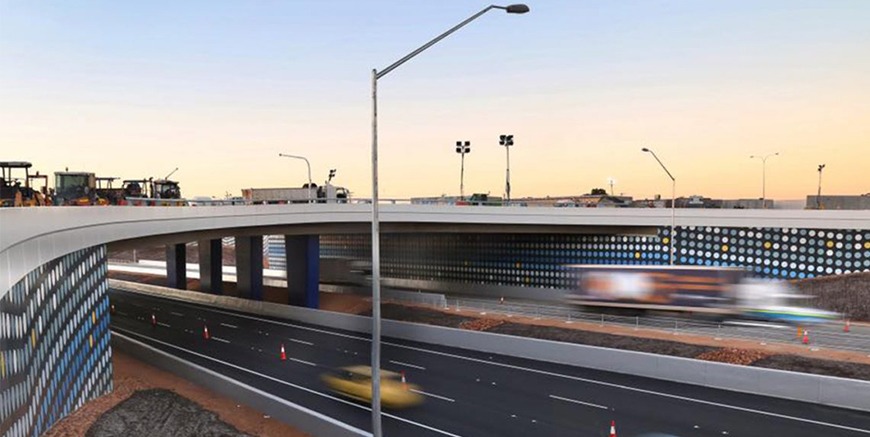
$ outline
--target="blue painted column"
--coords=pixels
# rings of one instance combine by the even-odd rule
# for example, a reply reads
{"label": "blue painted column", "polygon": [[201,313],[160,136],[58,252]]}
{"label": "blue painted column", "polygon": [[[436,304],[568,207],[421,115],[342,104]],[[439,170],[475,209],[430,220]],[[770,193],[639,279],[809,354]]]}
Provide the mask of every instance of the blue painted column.
{"label": "blue painted column", "polygon": [[311,308],[319,308],[319,260],[320,252],[319,235],[285,235],[286,270],[289,304]]}
{"label": "blue painted column", "polygon": [[220,239],[213,239],[209,240],[198,240],[198,249],[200,273],[200,279],[199,290],[205,292],[215,294],[222,294],[223,290],[222,271],[222,243]]}
{"label": "blue painted column", "polygon": [[187,288],[186,265],[186,244],[171,244],[166,246],[166,263],[167,287],[185,290]]}
{"label": "blue painted column", "polygon": [[250,236],[240,237],[235,237],[236,259],[237,278],[236,289],[238,297],[248,299],[259,300],[263,300],[263,240],[262,236],[248,237]]}

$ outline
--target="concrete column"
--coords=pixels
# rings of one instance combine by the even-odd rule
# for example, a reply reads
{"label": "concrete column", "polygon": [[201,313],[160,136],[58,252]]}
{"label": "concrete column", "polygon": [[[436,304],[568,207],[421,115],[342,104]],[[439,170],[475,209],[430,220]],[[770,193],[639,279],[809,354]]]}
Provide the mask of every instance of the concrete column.
{"label": "concrete column", "polygon": [[263,241],[262,236],[246,237],[237,237],[235,239],[237,279],[236,289],[238,297],[248,299],[259,300],[263,300]]}
{"label": "concrete column", "polygon": [[186,244],[172,244],[166,246],[166,262],[167,286],[171,288],[181,289],[183,290],[187,288],[186,267]]}
{"label": "concrete column", "polygon": [[285,235],[286,271],[289,299],[289,304],[311,308],[319,308],[319,235]]}
{"label": "concrete column", "polygon": [[198,249],[200,273],[200,291],[216,294],[222,294],[223,289],[222,278],[222,243],[220,239],[214,239],[210,240],[198,240]]}

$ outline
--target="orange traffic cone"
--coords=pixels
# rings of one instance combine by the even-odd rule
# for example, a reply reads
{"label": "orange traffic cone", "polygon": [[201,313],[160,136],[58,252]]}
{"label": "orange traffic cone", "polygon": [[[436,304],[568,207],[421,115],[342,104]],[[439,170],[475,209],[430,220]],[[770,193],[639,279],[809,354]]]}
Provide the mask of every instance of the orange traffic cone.
{"label": "orange traffic cone", "polygon": [[803,341],[802,339],[803,344],[809,344],[809,342],[808,331],[804,330],[803,337]]}
{"label": "orange traffic cone", "polygon": [[152,327],[156,327],[157,325],[156,316],[157,315],[153,314],[151,316],[151,321]]}
{"label": "orange traffic cone", "polygon": [[285,345],[281,344],[280,353],[280,360],[282,361],[286,361],[287,357],[284,346]]}
{"label": "orange traffic cone", "polygon": [[797,327],[796,338],[801,338],[803,330],[802,330],[801,326],[798,325]]}
{"label": "orange traffic cone", "polygon": [[406,391],[408,389],[407,384],[406,376],[404,371],[401,371],[401,381],[403,385],[403,387]]}
{"label": "orange traffic cone", "polygon": [[617,435],[615,425],[615,420],[612,420],[611,423],[609,437],[617,437]]}
{"label": "orange traffic cone", "polygon": [[210,339],[210,335],[208,329],[206,325],[204,325],[203,336],[203,337],[205,340],[209,340]]}
{"label": "orange traffic cone", "polygon": [[845,324],[843,330],[843,331],[847,333],[850,332],[850,320],[848,319],[846,319]]}

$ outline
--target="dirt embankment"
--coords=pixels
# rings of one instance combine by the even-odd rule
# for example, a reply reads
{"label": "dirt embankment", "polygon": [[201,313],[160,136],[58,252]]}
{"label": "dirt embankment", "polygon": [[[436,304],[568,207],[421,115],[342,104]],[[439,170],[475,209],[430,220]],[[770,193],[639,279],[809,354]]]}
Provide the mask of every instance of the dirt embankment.
{"label": "dirt embankment", "polygon": [[[206,425],[202,432],[195,432],[191,434],[176,434],[172,427],[163,427],[163,433],[150,431],[161,429],[162,419],[152,420],[152,416],[142,415],[140,420],[129,414],[132,410],[126,409],[123,432],[115,433],[114,428],[98,426],[95,432],[112,431],[108,434],[102,433],[92,435],[99,436],[112,435],[145,436],[206,435],[238,435],[304,437],[308,435],[244,405],[241,405],[230,399],[222,397],[208,389],[137,360],[115,349],[112,360],[114,372],[113,392],[86,403],[83,407],[54,425],[43,437],[61,437],[84,436],[92,426],[99,421],[100,417],[138,392],[145,390],[160,389],[184,398],[202,410],[205,418],[211,412],[215,414],[214,421],[219,420],[227,424],[229,430],[236,429],[235,433],[210,433],[204,431],[219,429],[220,424]],[[165,408],[158,403],[145,403],[153,406],[155,411]],[[145,425],[143,433],[133,432]],[[134,410],[142,409],[137,406]]]}

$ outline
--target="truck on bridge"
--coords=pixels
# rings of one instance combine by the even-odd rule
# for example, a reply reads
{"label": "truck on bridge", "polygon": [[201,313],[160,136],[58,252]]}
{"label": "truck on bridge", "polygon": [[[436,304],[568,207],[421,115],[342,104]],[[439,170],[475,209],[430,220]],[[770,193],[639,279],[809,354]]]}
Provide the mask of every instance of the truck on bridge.
{"label": "truck on bridge", "polygon": [[349,191],[345,188],[327,184],[319,187],[315,184],[306,184],[299,188],[248,188],[242,189],[242,196],[245,201],[255,204],[274,204],[297,203],[347,203],[349,196]]}

